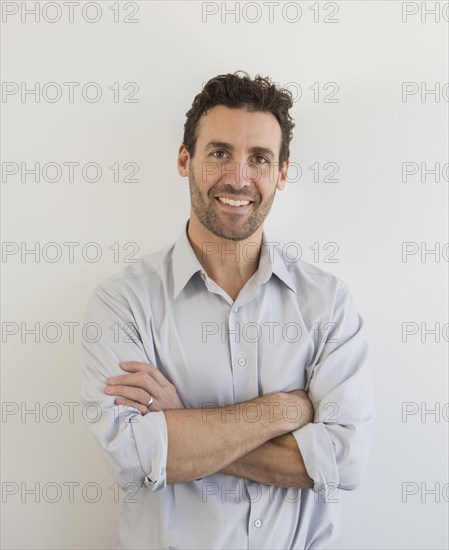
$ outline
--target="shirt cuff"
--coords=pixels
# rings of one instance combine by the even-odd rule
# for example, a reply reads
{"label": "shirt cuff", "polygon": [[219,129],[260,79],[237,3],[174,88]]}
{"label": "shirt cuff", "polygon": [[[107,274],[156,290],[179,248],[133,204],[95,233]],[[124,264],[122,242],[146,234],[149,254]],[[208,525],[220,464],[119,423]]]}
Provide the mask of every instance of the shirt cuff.
{"label": "shirt cuff", "polygon": [[291,432],[297,443],[307,472],[309,476],[314,482],[312,490],[317,493],[325,497],[335,489],[339,487],[339,474],[332,442],[324,424],[322,423],[309,423],[304,426]]}
{"label": "shirt cuff", "polygon": [[166,475],[168,440],[168,433],[165,416],[161,410],[157,412],[150,412],[143,416],[135,416],[139,420],[131,422],[133,430],[137,450],[143,471],[146,475],[144,482],[147,487],[153,491],[160,491],[166,488]]}

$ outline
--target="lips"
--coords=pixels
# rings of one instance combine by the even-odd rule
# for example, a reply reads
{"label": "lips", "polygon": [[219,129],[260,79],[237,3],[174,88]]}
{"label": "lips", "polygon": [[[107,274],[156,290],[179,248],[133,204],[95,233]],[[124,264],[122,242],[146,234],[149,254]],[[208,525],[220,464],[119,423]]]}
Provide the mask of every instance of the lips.
{"label": "lips", "polygon": [[[221,201],[219,197],[215,197],[215,199],[219,207],[227,211],[232,212],[243,212],[251,208],[253,203],[253,200],[248,203],[244,205],[233,205],[227,204]],[[237,200],[235,199],[230,199],[233,200]]]}
{"label": "lips", "polygon": [[250,202],[252,202],[246,199],[232,199],[225,197],[217,197],[219,201],[225,204],[236,207],[245,206]]}
{"label": "lips", "polygon": [[247,201],[254,202],[253,199],[252,199],[247,196],[237,196],[231,195],[231,196],[219,194],[220,195],[216,195],[215,198],[219,198],[231,200],[236,201]]}

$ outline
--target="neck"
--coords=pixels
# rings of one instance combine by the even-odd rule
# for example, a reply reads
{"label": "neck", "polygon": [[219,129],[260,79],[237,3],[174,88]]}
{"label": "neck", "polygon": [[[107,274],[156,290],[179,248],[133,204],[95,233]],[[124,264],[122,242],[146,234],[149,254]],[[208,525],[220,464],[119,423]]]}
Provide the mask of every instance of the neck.
{"label": "neck", "polygon": [[187,231],[188,238],[199,261],[209,277],[219,284],[238,290],[243,287],[246,282],[258,269],[261,248],[263,227],[261,226],[248,238],[240,241],[236,241],[216,236],[201,224],[192,214],[189,220]]}

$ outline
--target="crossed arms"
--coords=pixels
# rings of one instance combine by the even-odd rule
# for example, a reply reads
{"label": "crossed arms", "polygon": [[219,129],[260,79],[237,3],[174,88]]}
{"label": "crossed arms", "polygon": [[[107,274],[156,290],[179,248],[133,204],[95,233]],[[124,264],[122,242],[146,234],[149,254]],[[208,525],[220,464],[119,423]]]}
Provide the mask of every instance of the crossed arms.
{"label": "crossed arms", "polygon": [[184,409],[175,388],[154,365],[138,362],[124,362],[120,367],[129,373],[108,379],[105,389],[106,394],[117,396],[115,403],[138,409],[143,416],[150,411],[144,404],[153,396],[154,400],[150,408],[151,412],[164,411],[168,432],[167,483],[172,484],[191,481],[218,472],[239,477],[245,477],[257,482],[284,487],[311,488],[314,482],[307,473],[297,444],[290,432],[313,421],[314,411],[306,392],[302,391],[272,393],[244,402],[212,409]]}
{"label": "crossed arms", "polygon": [[[371,381],[365,362],[367,347],[361,319],[346,288],[342,286],[335,299],[331,318],[339,327],[339,338],[323,342],[317,351],[313,371],[309,372],[307,391],[277,392],[261,396],[253,400],[229,406],[223,413],[221,409],[184,409],[175,388],[152,363],[155,352],[151,336],[145,333],[135,340],[125,327],[133,323],[147,324],[142,311],[131,312],[128,301],[113,285],[96,289],[86,309],[85,324],[102,327],[101,338],[94,334],[83,340],[82,402],[95,404],[101,410],[97,421],[88,423],[89,428],[99,444],[113,476],[125,485],[130,481],[144,483],[153,491],[163,490],[166,483],[172,484],[195,480],[218,472],[281,487],[311,488],[315,491],[324,491],[329,483],[344,490],[353,490],[359,486],[369,458],[374,409]],[[328,404],[335,404],[337,413],[329,415]],[[252,417],[255,411],[259,416],[256,422],[241,421]],[[291,404],[290,415],[282,415],[286,404]],[[146,406],[150,395],[155,399],[149,411]],[[292,421],[294,405],[301,413]],[[118,334],[107,329],[112,326],[120,328]],[[131,363],[121,363],[126,357]]]}

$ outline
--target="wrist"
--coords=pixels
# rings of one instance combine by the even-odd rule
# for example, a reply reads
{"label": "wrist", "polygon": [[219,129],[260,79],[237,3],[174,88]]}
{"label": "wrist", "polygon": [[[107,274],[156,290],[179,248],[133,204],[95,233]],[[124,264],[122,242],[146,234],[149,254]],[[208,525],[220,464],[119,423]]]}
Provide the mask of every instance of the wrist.
{"label": "wrist", "polygon": [[315,414],[313,405],[306,392],[302,390],[298,390],[291,392],[287,392],[285,395],[287,398],[286,412],[292,424],[296,424],[292,429],[298,429],[314,421]]}
{"label": "wrist", "polygon": [[313,405],[305,391],[299,390],[291,392],[277,392],[263,396],[265,408],[269,413],[269,422],[277,433],[274,435],[281,435],[300,428],[314,420],[314,410]]}
{"label": "wrist", "polygon": [[266,430],[268,431],[270,439],[292,431],[296,427],[292,427],[292,423],[288,416],[288,409],[291,404],[292,400],[288,398],[288,394],[283,392],[274,392],[264,395],[257,399],[260,403],[263,413],[262,420]]}

